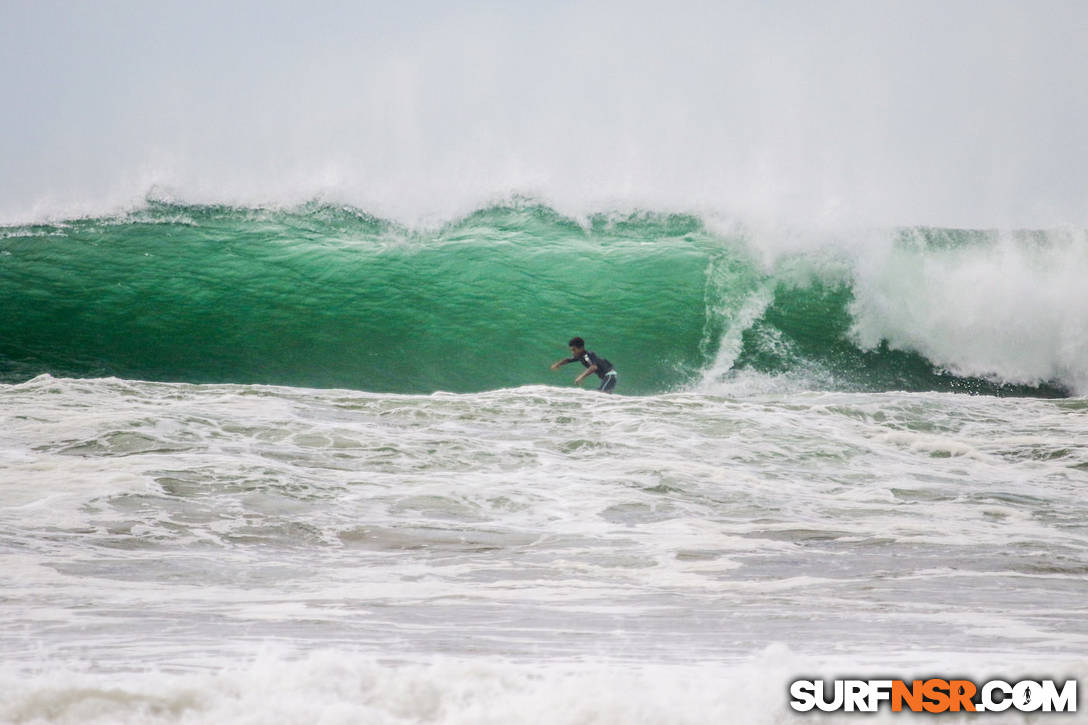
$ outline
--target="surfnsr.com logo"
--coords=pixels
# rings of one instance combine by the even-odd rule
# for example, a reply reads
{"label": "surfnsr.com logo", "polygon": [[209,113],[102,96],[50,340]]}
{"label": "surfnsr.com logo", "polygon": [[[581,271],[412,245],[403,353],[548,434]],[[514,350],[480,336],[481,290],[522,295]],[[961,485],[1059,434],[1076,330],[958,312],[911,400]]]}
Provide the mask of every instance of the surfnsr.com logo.
{"label": "surfnsr.com logo", "polygon": [[1068,680],[1060,685],[1053,680],[1024,680],[1012,683],[1000,679],[978,684],[969,680],[931,678],[925,680],[875,679],[839,679],[829,683],[822,680],[796,680],[790,684],[790,705],[795,711],[806,712],[816,709],[826,712],[875,712],[886,702],[893,712],[905,711],[933,713],[956,712],[1002,712],[1011,709],[1023,712],[1077,712],[1077,680]]}

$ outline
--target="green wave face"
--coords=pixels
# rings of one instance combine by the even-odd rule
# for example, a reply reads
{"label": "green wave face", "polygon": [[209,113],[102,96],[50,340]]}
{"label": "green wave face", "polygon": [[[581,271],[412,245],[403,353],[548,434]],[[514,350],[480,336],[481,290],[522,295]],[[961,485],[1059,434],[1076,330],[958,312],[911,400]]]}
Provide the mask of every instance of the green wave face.
{"label": "green wave face", "polygon": [[972,376],[959,376],[942,369],[917,353],[890,348],[885,340],[873,349],[863,349],[854,342],[851,332],[853,320],[849,312],[854,299],[851,287],[846,283],[815,281],[803,290],[783,283],[776,285],[774,300],[760,320],[744,332],[742,353],[734,361],[735,370],[751,369],[770,374],[804,373],[809,388],[862,391],[935,391],[1006,396],[1065,397],[1070,393],[1061,383],[1018,384]]}
{"label": "green wave face", "polygon": [[577,371],[550,372],[548,365],[566,353],[566,340],[577,334],[617,366],[625,392],[663,391],[693,380],[706,363],[704,287],[710,240],[695,220],[682,217],[611,222],[600,217],[587,229],[536,206],[486,209],[432,234],[415,233],[351,212],[317,206],[290,213],[157,205],[123,220],[92,220],[16,231],[4,240],[0,271],[4,334],[0,347],[4,379],[11,381],[43,372],[75,376],[101,375],[173,381],[262,383],[417,393],[440,390],[465,392],[536,383],[568,384]]}
{"label": "green wave face", "polygon": [[[124,217],[5,229],[0,237],[0,379],[14,383],[42,373],[175,381],[259,383],[406,393],[469,392],[531,384],[569,384],[581,367],[552,372],[547,365],[566,354],[566,340],[577,334],[618,368],[622,393],[650,394],[697,384],[723,355],[723,343],[732,333],[741,336],[731,367],[773,374],[815,370],[819,386],[847,389],[970,390],[975,392],[1059,394],[1059,387],[1021,388],[943,373],[917,354],[880,347],[866,351],[850,340],[852,290],[849,271],[817,274],[804,283],[753,262],[742,240],[713,235],[694,217],[679,215],[597,216],[580,225],[543,206],[519,204],[486,208],[434,232],[412,231],[349,209],[312,205],[289,211],[155,204]],[[737,328],[760,295],[756,315]]]}

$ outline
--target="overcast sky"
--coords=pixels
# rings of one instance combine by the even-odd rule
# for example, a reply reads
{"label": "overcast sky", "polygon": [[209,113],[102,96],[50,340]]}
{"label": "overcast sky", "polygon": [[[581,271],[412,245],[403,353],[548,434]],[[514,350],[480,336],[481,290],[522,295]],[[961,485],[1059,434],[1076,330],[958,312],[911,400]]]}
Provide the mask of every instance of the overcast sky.
{"label": "overcast sky", "polygon": [[1088,2],[973,0],[661,3],[601,2],[450,3],[446,2],[63,2],[4,0],[0,5],[0,222],[98,212],[136,203],[152,190],[194,202],[291,203],[321,196],[406,220],[454,215],[514,192],[535,195],[563,209],[712,210],[726,215],[830,223],[1014,226],[1088,225]]}

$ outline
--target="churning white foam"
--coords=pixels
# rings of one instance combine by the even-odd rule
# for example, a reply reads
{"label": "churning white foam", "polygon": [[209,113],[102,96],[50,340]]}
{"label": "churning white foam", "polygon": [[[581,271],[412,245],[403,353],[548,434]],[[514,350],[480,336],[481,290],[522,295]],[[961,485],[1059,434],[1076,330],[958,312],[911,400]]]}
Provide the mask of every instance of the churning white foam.
{"label": "churning white foam", "polygon": [[986,377],[1005,382],[1035,384],[1054,380],[1081,394],[1088,392],[1088,284],[1088,233],[1068,231],[1033,235],[1028,239],[1011,234],[993,234],[986,242],[934,249],[903,245],[876,248],[857,257],[854,287],[853,332],[862,346],[872,348],[885,339],[891,347],[919,352],[935,364],[957,375]]}
{"label": "churning white foam", "polygon": [[[424,662],[388,662],[350,652],[323,649],[296,659],[270,649],[247,661],[180,672],[151,671],[108,673],[82,670],[54,671],[33,676],[0,671],[0,719],[13,723],[72,725],[153,725],[211,723],[254,724],[272,722],[303,725],[412,724],[478,725],[517,722],[533,725],[660,724],[746,723],[752,725],[793,722],[856,723],[858,713],[817,716],[792,712],[787,688],[794,679],[816,677],[934,676],[937,660],[918,662],[903,656],[897,665],[887,658],[877,665],[842,658],[801,656],[780,645],[772,645],[744,662],[624,665],[588,662],[552,662],[533,664],[436,657]],[[945,674],[969,671],[975,679],[1024,676],[1032,664],[1021,659],[1013,663],[960,656],[944,656]],[[991,723],[1051,722],[1055,715],[1019,713],[986,716]],[[1058,679],[1082,675],[1088,663],[1082,661],[1048,665],[1047,676]],[[916,720],[908,713],[891,713],[886,704],[881,712],[861,717],[867,722],[892,723]],[[941,719],[959,723],[967,718],[951,714]]]}

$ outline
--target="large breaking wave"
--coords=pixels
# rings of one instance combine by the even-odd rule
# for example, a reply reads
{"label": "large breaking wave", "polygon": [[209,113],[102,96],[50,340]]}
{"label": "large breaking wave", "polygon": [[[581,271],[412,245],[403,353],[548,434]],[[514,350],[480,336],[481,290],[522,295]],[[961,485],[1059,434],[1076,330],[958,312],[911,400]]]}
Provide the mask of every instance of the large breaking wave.
{"label": "large breaking wave", "polygon": [[431,229],[408,227],[347,207],[315,203],[289,209],[198,206],[155,200],[125,215],[0,228],[0,380],[13,383],[40,374],[351,388],[380,392],[469,392],[539,383],[568,384],[568,376],[547,369],[578,333],[619,368],[623,393],[646,394],[686,388],[713,390],[750,375],[818,389],[958,391],[999,394],[1058,395],[1088,391],[1088,295],[1082,282],[1088,272],[1088,249],[1084,232],[999,232],[917,228],[829,234],[794,231],[788,244],[738,224],[719,228],[694,215],[645,212],[598,214],[574,220],[536,201],[515,199]]}

